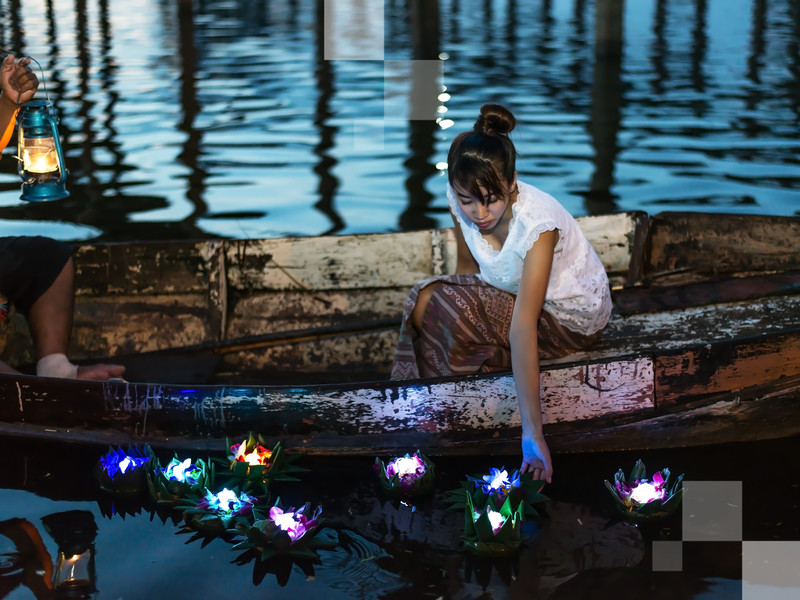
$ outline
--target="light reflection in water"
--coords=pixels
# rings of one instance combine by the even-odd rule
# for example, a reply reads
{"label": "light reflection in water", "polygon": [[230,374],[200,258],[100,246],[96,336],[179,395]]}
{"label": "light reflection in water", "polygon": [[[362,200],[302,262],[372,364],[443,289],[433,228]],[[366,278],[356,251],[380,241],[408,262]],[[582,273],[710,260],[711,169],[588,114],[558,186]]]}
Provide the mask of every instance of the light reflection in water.
{"label": "light reflection in water", "polygon": [[[162,2],[158,0],[53,2],[34,0],[15,4],[1,17],[6,47],[32,55],[42,62],[47,89],[62,115],[72,197],[49,206],[21,204],[12,160],[0,162],[0,222],[8,233],[29,231],[33,222],[43,223],[38,231],[64,239],[99,238],[106,240],[313,235],[449,226],[441,164],[453,135],[470,126],[481,103],[491,99],[509,104],[519,115],[520,176],[558,197],[574,215],[636,209],[652,212],[681,209],[794,215],[800,208],[797,127],[800,112],[797,7],[792,1],[734,0],[730,2],[627,2],[575,0],[530,3],[511,0],[413,0],[385,5],[385,61],[443,61],[448,127],[384,114],[384,98],[388,89],[383,60],[324,60],[324,0],[203,2]],[[426,98],[430,77],[415,78],[413,71],[392,88],[402,113]],[[377,124],[359,141],[359,123]]]}

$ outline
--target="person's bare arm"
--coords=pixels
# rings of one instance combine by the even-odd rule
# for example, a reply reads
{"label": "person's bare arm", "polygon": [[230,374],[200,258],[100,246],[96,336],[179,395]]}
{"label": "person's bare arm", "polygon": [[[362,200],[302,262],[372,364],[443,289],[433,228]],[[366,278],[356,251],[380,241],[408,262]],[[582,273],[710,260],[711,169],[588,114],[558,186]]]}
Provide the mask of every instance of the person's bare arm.
{"label": "person's bare arm", "polygon": [[543,306],[551,270],[554,250],[558,239],[558,231],[543,232],[526,255],[521,282],[513,312],[510,334],[512,365],[522,425],[522,459],[521,472],[532,472],[533,479],[551,481],[553,470],[549,449],[544,438],[540,394],[540,370],[538,348],[538,322]]}
{"label": "person's bare arm", "polygon": [[453,220],[457,247],[457,259],[456,274],[474,274],[480,272],[479,266],[470,251],[465,240],[459,223],[455,216],[451,211],[451,216]]}

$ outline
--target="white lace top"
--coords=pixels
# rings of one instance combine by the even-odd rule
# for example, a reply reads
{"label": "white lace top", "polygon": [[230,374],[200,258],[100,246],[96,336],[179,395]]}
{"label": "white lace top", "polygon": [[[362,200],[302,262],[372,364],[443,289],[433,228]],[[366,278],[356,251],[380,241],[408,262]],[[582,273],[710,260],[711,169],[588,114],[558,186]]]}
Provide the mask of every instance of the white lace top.
{"label": "white lace top", "polygon": [[557,200],[533,186],[518,181],[519,189],[517,200],[512,207],[512,219],[509,224],[508,235],[501,250],[495,250],[483,236],[477,226],[464,216],[449,184],[447,194],[451,210],[461,227],[466,243],[479,266],[481,278],[491,285],[514,294],[518,293],[525,256],[543,231],[558,230],[559,239],[555,248],[551,272],[543,307],[567,328],[585,335],[590,335],[602,329],[608,321],[612,307],[609,284],[605,270],[596,253],[575,220]]}

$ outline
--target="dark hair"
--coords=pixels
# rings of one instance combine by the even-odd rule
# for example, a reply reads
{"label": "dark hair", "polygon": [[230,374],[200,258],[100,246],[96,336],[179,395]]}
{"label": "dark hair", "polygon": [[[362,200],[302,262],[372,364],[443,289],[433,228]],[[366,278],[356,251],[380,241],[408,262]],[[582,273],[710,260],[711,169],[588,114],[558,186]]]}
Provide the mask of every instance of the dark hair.
{"label": "dark hair", "polygon": [[488,194],[500,197],[504,194],[503,184],[510,185],[514,178],[517,151],[508,134],[516,127],[516,120],[512,113],[504,107],[496,104],[486,104],[481,107],[480,114],[471,131],[463,132],[453,140],[448,155],[448,179],[451,186],[467,191],[476,198],[486,201],[482,193],[481,188]]}

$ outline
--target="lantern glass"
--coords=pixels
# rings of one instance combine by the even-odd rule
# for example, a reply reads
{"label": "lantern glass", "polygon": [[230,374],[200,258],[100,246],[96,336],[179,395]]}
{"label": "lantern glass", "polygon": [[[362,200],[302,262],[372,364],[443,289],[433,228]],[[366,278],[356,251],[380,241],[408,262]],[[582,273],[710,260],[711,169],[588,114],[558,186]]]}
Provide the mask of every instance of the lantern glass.
{"label": "lantern glass", "polygon": [[23,132],[20,137],[20,145],[23,170],[28,177],[35,177],[40,181],[46,176],[57,178],[60,167],[54,138],[52,136],[35,138],[25,137]]}
{"label": "lantern glass", "polygon": [[59,550],[54,576],[54,588],[68,593],[90,592],[94,590],[95,573],[94,558],[94,546],[92,545],[82,553],[72,554]]}
{"label": "lantern glass", "polygon": [[56,592],[55,598],[90,599],[96,591],[95,550],[94,542],[97,532],[97,527],[92,512],[80,510],[71,510],[43,516],[42,521],[46,530],[58,544],[58,550],[53,577],[53,587]]}

